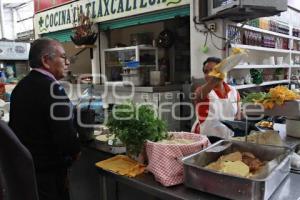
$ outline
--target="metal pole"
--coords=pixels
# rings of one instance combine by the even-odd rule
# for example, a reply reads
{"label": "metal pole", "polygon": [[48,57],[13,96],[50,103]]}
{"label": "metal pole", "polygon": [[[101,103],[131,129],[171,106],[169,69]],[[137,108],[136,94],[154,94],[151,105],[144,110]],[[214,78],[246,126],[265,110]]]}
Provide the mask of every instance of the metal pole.
{"label": "metal pole", "polygon": [[3,4],[2,0],[0,0],[0,27],[1,25],[0,29],[1,27],[1,32],[0,39],[4,38],[5,34],[4,33],[4,17]]}
{"label": "metal pole", "polygon": [[13,39],[16,39],[17,37],[17,13],[18,11],[14,8],[11,9],[12,16],[13,30]]}

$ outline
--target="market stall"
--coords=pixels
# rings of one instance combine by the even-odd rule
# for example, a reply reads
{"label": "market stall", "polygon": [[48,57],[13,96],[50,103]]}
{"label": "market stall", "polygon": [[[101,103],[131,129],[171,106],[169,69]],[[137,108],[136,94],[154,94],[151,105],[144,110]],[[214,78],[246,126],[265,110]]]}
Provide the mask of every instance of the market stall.
{"label": "market stall", "polygon": [[[101,188],[99,191],[102,199],[141,199],[139,198],[148,199],[220,199],[224,199],[224,195],[229,195],[236,194],[243,191],[237,189],[241,185],[237,185],[234,187],[230,186],[231,182],[226,182],[227,186],[221,181],[220,183],[225,190],[223,195],[219,196],[213,195],[218,193],[215,189],[218,184],[205,189],[205,192],[193,189],[184,184],[168,187],[166,187],[159,183],[151,173],[145,173],[132,178],[120,175],[116,173],[98,168],[97,167]],[[286,163],[281,170],[285,173],[279,181],[278,176],[272,176],[278,181],[272,183],[275,191],[267,194],[271,197],[267,199],[297,199],[300,194],[298,191],[297,186],[299,184],[300,178],[297,171],[289,172],[290,168],[288,163]],[[300,140],[292,137],[286,136],[284,125],[276,124],[276,128],[280,129],[284,144],[294,150],[299,148]],[[204,184],[208,187],[207,182],[208,180],[213,182],[223,179],[220,177],[216,179],[205,176],[200,179],[198,184]],[[265,186],[261,185],[255,189],[254,188],[252,195],[258,195],[255,191]],[[241,193],[243,199],[247,199],[249,194],[245,193],[246,194]],[[262,197],[257,196],[253,199],[265,199]],[[194,185],[194,187],[202,187],[199,185]],[[189,177],[188,182],[193,178]],[[241,198],[233,198],[237,200]]]}
{"label": "market stall", "polygon": [[[225,198],[242,199],[297,199],[300,195],[297,189],[300,179],[297,169],[290,173],[291,155],[297,155],[299,140],[290,136],[298,136],[299,114],[299,95],[295,89],[298,83],[299,45],[299,28],[295,25],[279,22],[275,18],[258,20],[254,17],[269,16],[286,10],[286,4],[264,9],[273,11],[266,14],[263,10],[255,10],[259,13],[248,13],[255,5],[244,11],[251,20],[245,25],[226,21],[228,16],[221,13],[221,21],[217,10],[207,16],[218,20],[205,23],[200,21],[203,10],[208,10],[198,1],[181,1],[171,3],[166,1],[119,1],[119,8],[116,1],[91,1],[84,0],[70,2],[56,8],[37,13],[35,17],[37,36],[57,38],[68,43],[63,44],[68,52],[75,54],[84,49],[88,49],[82,57],[72,60],[78,74],[89,73],[85,83],[94,83],[94,85],[76,85],[78,94],[73,94],[70,99],[80,103],[81,93],[92,88],[99,95],[89,94],[85,106],[91,114],[91,124],[96,121],[93,117],[98,117],[96,109],[100,108],[105,119],[117,109],[125,119],[108,118],[107,128],[100,127],[98,122],[95,127],[88,127],[81,134],[90,134],[83,143],[83,158],[74,167],[72,173],[72,198],[77,199],[188,199],[220,199]],[[248,134],[253,130],[257,131],[249,136],[238,138],[234,137],[229,141],[209,146],[208,137],[185,132],[172,134],[168,131],[191,131],[190,123],[181,123],[185,120],[190,122],[194,116],[192,93],[193,78],[203,78],[202,63],[209,56],[225,57],[235,55],[230,53],[234,48],[247,52],[247,58],[237,60],[229,59],[224,61],[226,70],[219,66],[217,74],[221,74],[220,78],[239,91],[244,99],[244,89],[256,89],[263,93],[250,93],[250,97],[246,98],[250,103],[261,103],[267,110],[263,114],[274,116],[287,117],[287,126],[278,124],[276,120],[266,118],[253,122],[249,120],[229,122],[222,121],[241,137]],[[93,46],[76,49],[70,38],[73,25],[79,17],[78,6],[94,23],[98,37]],[[281,87],[274,94],[267,92],[265,86],[272,86],[277,84],[290,85],[291,91],[287,91]],[[190,160],[189,168],[181,160],[194,154],[199,156]],[[265,176],[255,172],[269,168],[273,169]],[[143,153],[147,154],[148,162],[144,163],[140,158]],[[230,154],[237,155],[238,160],[227,160]],[[232,14],[233,10],[230,6],[231,17],[238,21],[240,16]],[[258,168],[254,170],[249,160],[258,163]],[[294,85],[290,84],[293,74],[296,78]],[[235,152],[238,148],[248,151],[239,153]],[[272,148],[263,145],[280,145]],[[129,108],[129,113],[120,112]],[[184,109],[182,105],[186,105],[190,109]],[[209,153],[217,153],[210,157]],[[285,106],[292,102],[291,107]],[[227,3],[232,1],[217,1]],[[218,167],[210,169],[211,165]],[[188,88],[186,93],[181,91]],[[147,108],[151,103],[152,109]],[[246,142],[258,143],[253,145]],[[175,136],[182,134],[182,138]],[[149,172],[143,173],[146,168]]]}

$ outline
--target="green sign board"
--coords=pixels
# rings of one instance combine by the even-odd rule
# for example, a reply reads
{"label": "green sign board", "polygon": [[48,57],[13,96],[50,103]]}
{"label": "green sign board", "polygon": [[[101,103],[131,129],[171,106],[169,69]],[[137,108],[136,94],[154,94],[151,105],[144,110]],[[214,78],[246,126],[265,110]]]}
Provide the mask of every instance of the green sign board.
{"label": "green sign board", "polygon": [[36,14],[34,18],[34,23],[35,29],[39,35],[40,34],[62,30],[71,28],[78,24],[79,17],[81,13],[82,13],[91,18],[93,22],[97,23],[120,18],[141,14],[149,12],[161,10],[163,13],[163,9],[175,7],[189,4],[191,0],[96,0],[83,0],[81,1],[77,1],[54,9],[48,10],[44,12]]}

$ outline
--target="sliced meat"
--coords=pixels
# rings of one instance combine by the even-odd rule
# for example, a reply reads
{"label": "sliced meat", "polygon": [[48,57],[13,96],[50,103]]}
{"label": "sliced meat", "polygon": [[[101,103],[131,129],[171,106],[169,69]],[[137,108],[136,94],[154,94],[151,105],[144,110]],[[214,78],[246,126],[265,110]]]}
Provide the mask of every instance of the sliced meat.
{"label": "sliced meat", "polygon": [[258,158],[252,158],[247,156],[243,156],[242,161],[243,162],[247,165],[249,166],[250,170],[250,172],[254,172],[258,170],[263,164]]}

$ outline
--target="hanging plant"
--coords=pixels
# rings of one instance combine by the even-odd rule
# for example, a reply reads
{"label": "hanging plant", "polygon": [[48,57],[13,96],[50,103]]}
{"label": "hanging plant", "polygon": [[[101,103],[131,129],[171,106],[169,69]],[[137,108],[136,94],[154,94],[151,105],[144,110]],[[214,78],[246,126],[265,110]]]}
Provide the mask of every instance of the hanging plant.
{"label": "hanging plant", "polygon": [[74,44],[79,45],[90,45],[94,44],[97,38],[97,33],[95,33],[92,29],[93,23],[88,16],[87,16],[82,13],[79,16],[79,20],[78,25],[74,24],[74,36],[70,36],[70,37]]}

